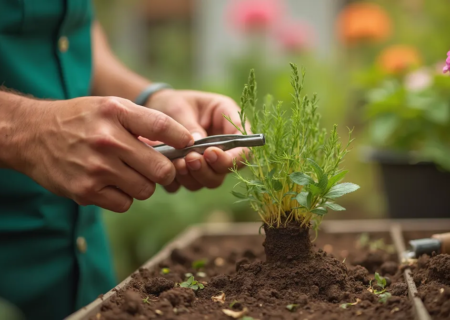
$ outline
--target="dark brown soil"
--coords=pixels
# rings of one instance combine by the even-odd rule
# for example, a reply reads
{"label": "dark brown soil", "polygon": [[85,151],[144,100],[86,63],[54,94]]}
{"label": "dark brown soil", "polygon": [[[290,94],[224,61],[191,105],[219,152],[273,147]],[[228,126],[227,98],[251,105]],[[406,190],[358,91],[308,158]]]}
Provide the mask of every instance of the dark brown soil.
{"label": "dark brown soil", "polygon": [[450,255],[446,254],[442,254],[431,257],[425,255],[419,258],[416,265],[412,269],[413,278],[418,289],[419,295],[433,319],[450,319]]}
{"label": "dark brown soil", "polygon": [[263,245],[265,249],[266,261],[270,263],[277,262],[288,262],[296,260],[309,260],[312,256],[312,252],[311,248],[312,244],[309,235],[309,228],[303,228],[298,226],[297,224],[292,223],[283,228],[276,228],[265,225],[264,226],[266,237]]}
{"label": "dark brown soil", "polygon": [[[207,237],[196,240],[188,249],[173,251],[170,257],[153,270],[141,269],[132,276],[132,281],[102,306],[102,312],[91,319],[123,320],[132,319],[234,319],[224,313],[223,309],[241,313],[236,319],[246,316],[255,319],[311,319],[412,319],[412,310],[407,295],[407,289],[395,260],[395,255],[379,249],[372,250],[359,244],[359,236],[346,234],[338,235],[320,234],[315,247],[300,247],[295,245],[306,239],[303,233],[286,228],[281,235],[273,234],[271,229],[267,230],[268,237],[279,237],[277,241],[288,241],[286,247],[263,246],[264,236]],[[374,270],[388,276],[387,291],[393,295],[385,303],[379,302],[379,297],[369,290]],[[188,288],[180,288],[174,284],[187,280],[187,272],[192,274],[206,287],[195,291]],[[206,263],[198,269],[192,268],[193,262],[205,258]],[[357,302],[344,309],[340,304]],[[355,260],[369,268],[370,272],[364,266],[354,265]],[[169,274],[163,274],[162,268],[169,268]],[[270,257],[266,262],[264,248]]]}

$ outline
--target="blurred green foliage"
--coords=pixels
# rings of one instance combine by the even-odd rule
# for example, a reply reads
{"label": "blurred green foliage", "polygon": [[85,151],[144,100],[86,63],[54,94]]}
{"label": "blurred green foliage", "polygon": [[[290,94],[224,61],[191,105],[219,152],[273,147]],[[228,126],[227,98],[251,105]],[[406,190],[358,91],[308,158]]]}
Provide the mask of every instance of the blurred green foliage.
{"label": "blurred green foliage", "polygon": [[437,73],[436,70],[424,69],[408,74],[404,77],[385,77],[378,86],[367,91],[367,102],[365,116],[368,122],[368,132],[371,144],[376,147],[397,152],[407,153],[416,160],[433,162],[445,169],[450,171],[450,77]]}

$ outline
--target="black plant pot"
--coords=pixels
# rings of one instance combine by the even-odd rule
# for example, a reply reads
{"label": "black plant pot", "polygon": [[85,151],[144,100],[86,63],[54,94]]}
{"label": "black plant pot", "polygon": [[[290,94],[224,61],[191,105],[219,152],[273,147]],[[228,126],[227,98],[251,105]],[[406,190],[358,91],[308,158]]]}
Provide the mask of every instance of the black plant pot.
{"label": "black plant pot", "polygon": [[390,217],[399,219],[406,218],[450,218],[450,172],[443,171],[437,168],[434,164],[429,162],[411,163],[411,157],[404,155],[383,151],[377,150],[371,152],[370,159],[380,164],[384,187],[386,195],[389,213]]}

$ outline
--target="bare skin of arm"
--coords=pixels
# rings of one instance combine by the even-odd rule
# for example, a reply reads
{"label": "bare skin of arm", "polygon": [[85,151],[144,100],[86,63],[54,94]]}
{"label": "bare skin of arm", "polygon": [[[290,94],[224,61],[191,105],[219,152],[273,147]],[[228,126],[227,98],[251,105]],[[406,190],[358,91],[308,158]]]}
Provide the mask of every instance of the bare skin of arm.
{"label": "bare skin of arm", "polygon": [[[230,116],[236,124],[241,124],[237,112],[239,108],[233,100],[223,95],[196,91],[164,89],[154,94],[147,102],[146,107],[165,113],[188,129],[196,139],[217,134],[239,134],[237,130],[223,118],[224,114]],[[100,25],[97,21],[93,26],[92,31],[94,54],[94,78],[92,90],[93,95],[115,95],[127,99],[134,100],[144,88],[152,83],[126,68],[114,55],[109,47],[108,42]],[[213,188],[220,186],[233,163],[233,157],[240,164],[242,149],[229,150],[225,152],[217,148],[208,148],[203,155],[194,152],[189,154],[185,159],[179,159],[174,162],[177,171],[175,180],[165,188],[170,192],[175,192],[182,186],[193,191],[206,187]],[[140,138],[147,143],[151,144],[153,142]]]}

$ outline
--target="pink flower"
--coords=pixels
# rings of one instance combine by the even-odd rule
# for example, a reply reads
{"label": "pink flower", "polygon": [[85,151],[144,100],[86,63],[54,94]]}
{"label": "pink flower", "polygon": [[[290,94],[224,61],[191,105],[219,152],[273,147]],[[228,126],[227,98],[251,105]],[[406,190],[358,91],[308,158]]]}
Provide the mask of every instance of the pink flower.
{"label": "pink flower", "polygon": [[233,25],[244,31],[255,31],[271,29],[277,22],[282,15],[283,11],[282,0],[235,0],[230,3],[229,12],[230,19]]}
{"label": "pink flower", "polygon": [[450,72],[450,51],[448,51],[447,54],[446,64],[443,69],[443,73]]}
{"label": "pink flower", "polygon": [[293,52],[300,52],[309,49],[313,46],[314,38],[314,30],[310,25],[305,22],[301,21],[293,21],[283,24],[277,31],[277,37],[280,42],[284,48],[288,51]]}

